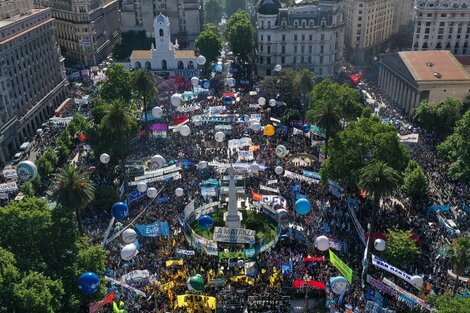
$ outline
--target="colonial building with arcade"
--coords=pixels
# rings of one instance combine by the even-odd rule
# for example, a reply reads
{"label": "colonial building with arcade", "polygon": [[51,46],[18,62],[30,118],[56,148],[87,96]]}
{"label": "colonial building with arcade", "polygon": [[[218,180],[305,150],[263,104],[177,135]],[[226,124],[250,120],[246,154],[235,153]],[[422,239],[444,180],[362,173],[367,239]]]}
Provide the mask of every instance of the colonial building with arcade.
{"label": "colonial building with arcade", "polygon": [[130,69],[146,68],[156,75],[167,76],[181,76],[186,78],[190,78],[199,75],[199,70],[197,64],[197,57],[194,50],[178,50],[178,42],[173,43],[170,38],[170,23],[168,18],[160,14],[156,16],[154,21],[155,41],[150,50],[134,50],[130,57]]}

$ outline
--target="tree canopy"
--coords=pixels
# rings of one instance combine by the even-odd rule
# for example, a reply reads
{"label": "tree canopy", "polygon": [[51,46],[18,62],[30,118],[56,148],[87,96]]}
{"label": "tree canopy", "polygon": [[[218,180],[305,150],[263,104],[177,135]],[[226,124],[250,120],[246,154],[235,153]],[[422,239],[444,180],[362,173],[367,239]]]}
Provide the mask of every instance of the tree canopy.
{"label": "tree canopy", "polygon": [[383,253],[383,257],[386,261],[400,267],[404,267],[414,263],[420,252],[415,242],[411,239],[412,231],[391,230],[387,230],[386,234],[387,240],[386,247]]}
{"label": "tree canopy", "polygon": [[240,60],[244,62],[248,62],[251,58],[254,50],[254,36],[255,32],[253,27],[246,12],[241,10],[231,15],[227,21],[224,35],[230,46],[235,56],[237,56]]}
{"label": "tree canopy", "polygon": [[451,292],[448,292],[438,297],[431,297],[430,301],[431,305],[435,307],[440,313],[453,313],[470,312],[470,298],[466,298],[459,296],[455,298]]}
{"label": "tree canopy", "polygon": [[411,198],[416,199],[423,196],[428,192],[429,186],[429,182],[428,178],[423,170],[416,161],[410,160],[407,167],[403,174],[404,185],[403,183],[403,191],[411,197]]}
{"label": "tree canopy", "polygon": [[439,103],[434,103],[426,101],[423,101],[415,111],[415,117],[421,127],[430,132],[433,132],[442,136],[446,136],[451,133],[458,120],[459,120],[463,112],[463,103],[459,100],[450,97]]}
{"label": "tree canopy", "polygon": [[106,73],[107,79],[103,82],[100,94],[104,100],[109,101],[119,99],[126,101],[130,101],[132,97],[132,91],[130,83],[131,79],[131,73],[125,69],[123,65],[118,63],[113,63],[108,69]]}
{"label": "tree canopy", "polygon": [[211,27],[206,27],[199,35],[196,39],[195,44],[201,55],[206,56],[206,63],[208,67],[212,63],[216,62],[218,57],[220,56],[220,52],[222,48],[222,41],[219,35],[216,30]]}
{"label": "tree canopy", "polygon": [[205,22],[208,23],[218,24],[221,20],[223,13],[223,4],[222,0],[207,0],[204,5],[204,14]]}

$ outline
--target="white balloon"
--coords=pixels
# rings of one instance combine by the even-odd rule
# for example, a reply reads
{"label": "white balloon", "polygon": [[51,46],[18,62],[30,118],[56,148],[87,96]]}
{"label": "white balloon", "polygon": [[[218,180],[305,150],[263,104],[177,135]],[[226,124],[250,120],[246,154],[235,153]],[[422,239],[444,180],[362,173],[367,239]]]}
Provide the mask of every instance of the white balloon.
{"label": "white balloon", "polygon": [[173,94],[170,99],[171,100],[171,104],[175,107],[177,107],[181,105],[182,99],[182,95],[180,94]]}
{"label": "white balloon", "polygon": [[175,195],[178,197],[180,197],[184,195],[184,190],[181,188],[177,188],[175,191]]}
{"label": "white balloon", "polygon": [[197,86],[199,83],[199,78],[197,77],[193,77],[192,76],[191,81],[192,86]]}
{"label": "white balloon", "polygon": [[100,159],[101,163],[106,164],[110,161],[110,156],[108,154],[104,153],[100,155]]}
{"label": "white balloon", "polygon": [[208,164],[207,161],[200,161],[198,164],[198,168],[200,169],[204,169],[207,168]]}
{"label": "white balloon", "polygon": [[378,251],[384,251],[386,246],[386,242],[382,239],[376,239],[374,242],[374,248]]}
{"label": "white balloon", "polygon": [[200,65],[204,65],[206,62],[206,57],[202,56],[204,55],[199,55],[197,58],[197,64]]}
{"label": "white balloon", "polygon": [[259,122],[259,120],[257,119],[252,118],[248,120],[248,123],[250,127],[254,124]]}
{"label": "white balloon", "polygon": [[257,131],[256,132],[261,130],[261,124],[259,122],[255,122],[257,123],[253,123],[251,126],[251,128],[253,131]]}
{"label": "white balloon", "polygon": [[284,171],[282,167],[280,166],[276,166],[275,171],[276,174],[281,175],[283,172]]}
{"label": "white balloon", "polygon": [[180,134],[185,137],[190,135],[191,131],[191,130],[188,125],[183,125],[180,129]]}
{"label": "white balloon", "polygon": [[152,110],[152,116],[156,117],[154,118],[159,118],[163,115],[163,111],[161,107],[154,107]]}
{"label": "white balloon", "polygon": [[258,104],[261,106],[264,106],[266,103],[266,99],[264,97],[260,97],[258,100]]}
{"label": "white balloon", "polygon": [[147,189],[147,184],[144,182],[138,182],[137,185],[137,190],[142,193],[146,191]]}
{"label": "white balloon", "polygon": [[258,173],[259,169],[259,165],[255,162],[256,163],[252,163],[249,167],[250,171],[254,173]]}
{"label": "white balloon", "polygon": [[156,188],[152,187],[147,189],[147,193],[146,193],[148,197],[153,199],[154,198],[158,195],[158,192]]}
{"label": "white balloon", "polygon": [[224,133],[219,131],[220,132],[216,132],[214,136],[215,140],[218,142],[223,142],[225,139],[225,135]]}
{"label": "white balloon", "polygon": [[166,160],[160,155],[154,155],[151,159],[152,166],[156,167],[157,168],[161,168],[166,162]]}
{"label": "white balloon", "polygon": [[424,282],[422,277],[417,275],[411,277],[410,281],[413,286],[419,289],[420,288],[422,287]]}
{"label": "white balloon", "polygon": [[122,259],[127,261],[130,260],[137,255],[138,251],[136,246],[134,243],[130,243],[123,247],[123,248],[121,251],[121,257]]}
{"label": "white balloon", "polygon": [[278,64],[274,67],[274,71],[278,72],[282,70],[282,66],[279,64]]}
{"label": "white balloon", "polygon": [[235,86],[236,80],[233,78],[228,78],[227,80],[227,84],[230,88],[231,87]]}
{"label": "white balloon", "polygon": [[133,243],[137,238],[138,236],[136,232],[133,229],[129,228],[125,230],[124,231],[121,235],[122,240],[127,244]]}
{"label": "white balloon", "polygon": [[274,107],[276,106],[277,102],[275,99],[270,99],[269,102],[269,106]]}
{"label": "white balloon", "polygon": [[330,246],[329,241],[329,239],[325,236],[320,236],[315,239],[315,245],[320,251],[324,251],[328,250]]}

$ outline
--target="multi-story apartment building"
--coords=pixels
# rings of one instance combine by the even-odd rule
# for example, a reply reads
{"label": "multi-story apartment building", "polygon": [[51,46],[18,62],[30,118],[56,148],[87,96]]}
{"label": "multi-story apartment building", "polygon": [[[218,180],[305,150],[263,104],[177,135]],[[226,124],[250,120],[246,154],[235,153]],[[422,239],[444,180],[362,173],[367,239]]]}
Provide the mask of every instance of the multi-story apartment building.
{"label": "multi-story apartment building", "polygon": [[36,6],[52,8],[52,15],[54,19],[55,33],[59,44],[68,63],[90,65],[96,65],[108,56],[111,52],[114,44],[119,40],[120,34],[119,9],[118,0],[34,0]]}
{"label": "multi-story apartment building", "polygon": [[470,0],[418,0],[415,7],[416,15],[416,21],[413,40],[412,50],[440,50],[442,49],[449,50],[455,55],[470,55],[469,43],[470,29]]}
{"label": "multi-story apartment building", "polygon": [[5,164],[19,148],[22,142],[27,141],[35,135],[35,131],[46,120],[53,115],[54,111],[67,96],[67,83],[62,57],[53,32],[53,20],[50,9],[32,9],[32,4],[27,0],[8,0],[0,2],[0,164]]}
{"label": "multi-story apartment building", "polygon": [[178,44],[183,48],[194,48],[194,43],[201,30],[202,24],[202,0],[142,0],[138,1],[130,0],[123,0],[121,15],[121,24],[123,32],[134,30],[145,30],[147,37],[155,37],[153,24],[155,17],[161,14],[169,18],[171,28],[171,32],[172,40],[178,40]]}
{"label": "multi-story apartment building", "polygon": [[375,54],[380,51],[390,38],[390,36],[398,31],[400,27],[407,24],[412,18],[411,4],[413,0],[344,0],[344,11],[346,23],[346,36],[347,56],[350,60],[361,63],[369,59]]}
{"label": "multi-story apartment building", "polygon": [[316,77],[332,77],[339,73],[343,59],[345,24],[342,13],[337,1],[321,1],[317,4],[307,4],[284,8],[279,0],[265,0],[260,2],[258,9],[256,25],[257,31],[257,58],[256,63],[259,76],[271,75],[274,66],[278,64],[296,69],[308,68],[314,71]]}

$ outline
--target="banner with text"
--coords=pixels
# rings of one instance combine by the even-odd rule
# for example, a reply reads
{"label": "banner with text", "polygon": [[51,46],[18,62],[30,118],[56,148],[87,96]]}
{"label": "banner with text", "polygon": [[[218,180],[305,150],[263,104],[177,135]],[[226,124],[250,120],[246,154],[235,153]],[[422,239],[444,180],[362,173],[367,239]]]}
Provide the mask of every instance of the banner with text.
{"label": "banner with text", "polygon": [[226,242],[237,243],[255,243],[255,236],[256,232],[252,230],[240,228],[232,228],[234,229],[223,227],[214,227],[214,231],[213,238],[214,241]]}

